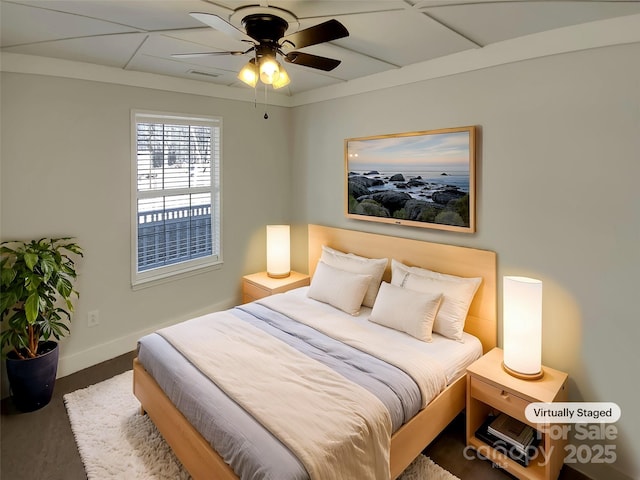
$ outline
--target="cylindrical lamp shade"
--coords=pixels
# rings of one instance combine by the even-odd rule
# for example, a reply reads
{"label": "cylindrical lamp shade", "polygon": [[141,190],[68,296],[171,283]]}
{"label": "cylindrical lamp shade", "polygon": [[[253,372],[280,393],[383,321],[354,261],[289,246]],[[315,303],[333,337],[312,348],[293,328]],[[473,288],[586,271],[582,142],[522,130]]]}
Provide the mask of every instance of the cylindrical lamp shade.
{"label": "cylindrical lamp shade", "polygon": [[290,229],[289,225],[267,225],[267,276],[275,278],[283,278],[289,276],[290,272]]}
{"label": "cylindrical lamp shade", "polygon": [[505,276],[503,280],[503,334],[504,366],[506,371],[519,378],[530,379],[536,379],[542,377],[541,354],[542,328],[542,281],[530,278],[513,276]]}

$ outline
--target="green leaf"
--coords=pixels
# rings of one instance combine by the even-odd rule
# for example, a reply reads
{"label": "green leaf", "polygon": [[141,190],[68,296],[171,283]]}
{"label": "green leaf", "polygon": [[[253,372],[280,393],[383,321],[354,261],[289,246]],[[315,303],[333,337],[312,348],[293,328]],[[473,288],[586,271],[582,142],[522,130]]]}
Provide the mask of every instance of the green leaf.
{"label": "green leaf", "polygon": [[63,248],[69,251],[82,257],[83,256],[83,252],[81,247],[74,243],[70,243],[62,245],[61,244],[61,248]]}
{"label": "green leaf", "polygon": [[28,344],[28,338],[19,332],[15,330],[6,330],[1,333],[0,340],[3,349],[8,346],[17,349],[23,349],[27,348]]}
{"label": "green leaf", "polygon": [[29,272],[25,272],[25,286],[28,291],[32,292],[37,290],[40,286],[42,282],[42,279],[40,275]]}
{"label": "green leaf", "polygon": [[4,316],[4,313],[16,304],[18,300],[16,293],[13,291],[7,291],[3,290],[0,294],[0,311]]}
{"label": "green leaf", "polygon": [[24,258],[25,264],[32,272],[39,259],[38,255],[33,253],[25,253]]}
{"label": "green leaf", "polygon": [[27,321],[28,323],[33,324],[36,320],[40,311],[40,298],[37,292],[33,292],[28,298],[25,303],[25,309]]}
{"label": "green leaf", "polygon": [[0,249],[0,253],[5,254],[15,254],[16,252],[16,250],[6,246],[7,243],[14,243],[12,242],[2,242],[2,246]]}
{"label": "green leaf", "polygon": [[1,271],[1,284],[4,286],[9,286],[11,283],[15,278],[17,274],[16,270],[12,268],[5,268],[3,267]]}
{"label": "green leaf", "polygon": [[54,259],[49,256],[45,256],[43,255],[39,263],[39,267],[44,275],[44,282],[48,282],[51,277],[55,272],[57,267]]}
{"label": "green leaf", "polygon": [[26,325],[26,315],[23,309],[15,312],[12,316],[9,317],[8,324],[11,329],[21,330],[25,330],[24,326]]}
{"label": "green leaf", "polygon": [[58,277],[56,286],[56,290],[65,298],[68,298],[72,293],[73,289],[72,285],[70,281],[63,277]]}
{"label": "green leaf", "polygon": [[66,324],[62,320],[60,313],[68,314],[63,309],[59,308],[52,313],[50,317],[42,320],[41,325],[42,329],[41,333],[41,337],[45,340],[49,339],[52,336],[58,340],[63,336],[69,333],[70,331]]}

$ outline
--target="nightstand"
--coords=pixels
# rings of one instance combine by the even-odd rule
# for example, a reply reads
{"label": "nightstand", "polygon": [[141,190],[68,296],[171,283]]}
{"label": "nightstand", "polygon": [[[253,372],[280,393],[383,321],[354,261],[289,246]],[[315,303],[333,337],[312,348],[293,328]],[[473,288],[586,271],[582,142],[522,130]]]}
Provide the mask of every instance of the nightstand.
{"label": "nightstand", "polygon": [[310,279],[309,275],[293,271],[288,277],[282,278],[272,278],[268,276],[266,272],[261,272],[244,276],[242,286],[243,303],[247,303],[265,297],[297,288],[310,285]]}
{"label": "nightstand", "polygon": [[[528,404],[535,402],[562,402],[568,399],[567,374],[547,367],[543,367],[544,375],[540,380],[521,380],[510,375],[502,369],[503,351],[496,347],[467,368],[466,436],[468,445],[474,448],[479,455],[490,460],[510,473],[520,479],[535,480],[556,480],[563,465],[567,440],[560,435],[549,435],[556,430],[550,430],[548,425],[543,426],[529,422],[525,416],[525,409]],[[475,433],[487,419],[489,414],[504,413],[537,429],[542,436],[538,449],[537,456],[525,467],[492,448],[486,443],[476,437]]]}

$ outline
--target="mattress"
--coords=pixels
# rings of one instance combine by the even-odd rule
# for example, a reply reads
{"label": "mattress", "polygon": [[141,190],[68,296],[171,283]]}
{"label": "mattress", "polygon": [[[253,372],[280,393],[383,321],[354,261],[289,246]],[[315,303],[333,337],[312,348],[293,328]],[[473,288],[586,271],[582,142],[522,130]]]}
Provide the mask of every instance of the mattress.
{"label": "mattress", "polygon": [[[157,382],[178,409],[234,470],[241,479],[309,479],[308,475],[303,465],[289,449],[223,391],[157,332],[139,339],[138,360]],[[250,324],[264,330],[313,358],[328,365],[350,380],[357,383],[376,395],[389,410],[394,432],[421,409],[421,390],[406,372],[351,346],[341,344],[307,326],[300,324],[256,302],[232,309],[233,314]],[[432,343],[421,342],[403,333],[367,321],[371,309],[363,308],[359,316],[352,316],[306,297],[307,286],[282,295],[308,303],[310,312],[339,316],[339,321],[383,336],[392,349],[420,349],[442,368],[446,382],[451,382],[463,374],[466,366],[483,354],[480,342],[473,336],[466,334],[463,342],[457,342],[435,335]]]}

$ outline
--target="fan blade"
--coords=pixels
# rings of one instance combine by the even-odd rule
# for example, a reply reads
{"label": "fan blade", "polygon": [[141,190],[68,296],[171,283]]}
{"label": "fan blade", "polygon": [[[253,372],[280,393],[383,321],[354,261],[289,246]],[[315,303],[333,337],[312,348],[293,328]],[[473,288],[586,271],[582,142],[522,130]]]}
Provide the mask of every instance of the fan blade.
{"label": "fan blade", "polygon": [[325,71],[330,71],[337,67],[342,61],[296,51],[295,51],[289,53],[284,56],[286,62],[317,69]]}
{"label": "fan blade", "polygon": [[293,33],[282,38],[282,41],[287,41],[292,43],[297,49],[342,38],[348,36],[349,32],[341,23],[334,19],[322,23],[297,32]]}
{"label": "fan blade", "polygon": [[214,14],[197,12],[191,12],[189,15],[212,28],[218,31],[220,31],[232,37],[242,41],[254,42],[254,40],[243,32],[222,18]]}
{"label": "fan blade", "polygon": [[188,53],[184,53],[172,54],[171,57],[182,58],[191,58],[208,56],[231,55],[235,56],[240,55],[247,53],[242,51],[219,51],[215,52],[210,52]]}

